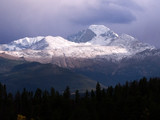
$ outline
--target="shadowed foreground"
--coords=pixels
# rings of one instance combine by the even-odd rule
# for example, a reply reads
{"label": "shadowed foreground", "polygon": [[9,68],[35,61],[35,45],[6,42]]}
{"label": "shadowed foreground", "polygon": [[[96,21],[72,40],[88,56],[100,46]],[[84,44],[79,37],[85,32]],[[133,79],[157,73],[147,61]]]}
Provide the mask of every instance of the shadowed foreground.
{"label": "shadowed foreground", "polygon": [[3,120],[149,120],[149,119],[153,120],[160,119],[159,113],[160,109],[160,78],[153,78],[149,80],[143,77],[139,82],[135,81],[128,83],[124,85],[116,85],[115,88],[109,86],[108,89],[101,89],[100,83],[97,83],[95,91],[87,91],[83,94],[80,94],[78,90],[71,94],[68,86],[63,93],[64,94],[60,94],[53,89],[52,87],[50,91],[42,91],[41,89],[37,89],[34,93],[24,89],[22,93],[18,92],[14,95],[6,92],[6,86],[1,84],[0,85],[0,119]]}

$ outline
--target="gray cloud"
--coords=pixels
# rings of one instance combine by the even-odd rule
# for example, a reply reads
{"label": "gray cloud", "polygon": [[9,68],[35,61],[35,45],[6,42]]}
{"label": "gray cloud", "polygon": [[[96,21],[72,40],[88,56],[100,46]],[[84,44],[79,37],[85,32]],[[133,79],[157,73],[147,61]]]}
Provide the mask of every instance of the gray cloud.
{"label": "gray cloud", "polygon": [[72,20],[77,23],[79,24],[86,25],[98,23],[114,23],[127,24],[132,22],[136,20],[136,17],[132,11],[134,10],[136,11],[140,11],[143,9],[140,6],[131,0],[100,0],[100,4],[95,7],[96,6],[89,6],[87,10],[81,14],[75,15],[76,17],[75,16]]}
{"label": "gray cloud", "polygon": [[132,11],[135,13],[137,20],[134,22],[128,25],[119,25],[115,26],[115,29],[120,29],[117,31],[122,31],[131,35],[135,37],[144,42],[146,42],[155,46],[159,48],[160,48],[160,23],[159,25],[160,18],[160,14],[159,16],[158,12],[160,9],[159,7],[160,1],[154,0],[143,0],[141,1],[137,0],[137,3],[141,5],[142,11]]}
{"label": "gray cloud", "polygon": [[119,9],[109,8],[107,5],[106,8],[102,8],[97,10],[98,9],[92,9],[88,12],[83,14],[83,16],[79,16],[72,20],[78,24],[87,25],[91,24],[104,23],[112,23],[127,24],[132,22],[136,20],[136,18],[132,13],[132,12],[125,9]]}
{"label": "gray cloud", "polygon": [[[137,10],[135,11],[139,10],[137,11],[141,10],[140,11],[144,9],[140,6],[140,5],[135,2],[137,0],[111,0],[108,2],[115,4],[115,5],[123,7],[128,8],[131,10]],[[106,2],[106,0],[103,1]],[[107,1],[108,1],[109,0],[107,0]]]}

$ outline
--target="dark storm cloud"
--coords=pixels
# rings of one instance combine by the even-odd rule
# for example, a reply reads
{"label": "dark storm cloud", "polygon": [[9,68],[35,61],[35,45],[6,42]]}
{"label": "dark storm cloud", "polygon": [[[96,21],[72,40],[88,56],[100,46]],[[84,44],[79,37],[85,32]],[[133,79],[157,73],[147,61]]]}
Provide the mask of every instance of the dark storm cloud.
{"label": "dark storm cloud", "polygon": [[[65,21],[63,22],[60,20],[61,18],[60,14],[59,16],[56,15],[58,10],[53,7],[57,5],[51,0],[49,0],[43,1],[45,0],[40,0],[37,2],[30,0],[11,0],[13,1],[7,0],[1,0],[0,3],[0,42],[3,43],[17,39],[21,38],[22,37],[31,36],[46,35],[50,35],[50,34],[54,35],[54,31],[56,34],[56,29],[59,33],[59,27],[62,27],[63,23],[65,24]],[[62,24],[59,23],[62,22]]]}
{"label": "dark storm cloud", "polygon": [[147,42],[155,44],[159,43],[160,33],[159,35],[160,30],[159,21],[160,21],[160,17],[157,12],[160,8],[159,7],[160,1],[156,0],[86,0],[37,0],[39,1],[33,0],[0,0],[0,43],[3,43],[17,39],[28,36],[30,37],[34,37],[39,35],[43,36],[50,35],[57,36],[55,35],[65,36],[80,30],[91,24],[104,24],[110,27],[115,31],[119,33],[123,33],[122,32],[130,34],[145,42]]}
{"label": "dark storm cloud", "polygon": [[126,24],[130,23],[136,20],[136,17],[129,11],[125,10],[113,9],[107,9],[109,8],[105,9],[93,10],[86,14],[83,14],[83,16],[78,17],[73,20],[73,22],[77,23],[78,24],[87,25],[101,23],[111,23]]}
{"label": "dark storm cloud", "polygon": [[88,7],[87,11],[84,12],[83,15],[77,16],[73,19],[73,21],[79,24],[90,25],[88,24],[105,23],[111,23],[126,24],[130,23],[136,20],[136,17],[132,11],[133,10],[137,11],[141,11],[143,9],[140,6],[131,0],[101,0],[99,5],[96,5],[98,6],[94,8],[92,5],[92,7]]}
{"label": "dark storm cloud", "polygon": [[[124,7],[135,10],[143,10],[143,8],[135,2],[137,0],[110,0],[109,3],[112,3],[117,5],[120,6]],[[104,3],[107,1],[105,0],[102,2]]]}
{"label": "dark storm cloud", "polygon": [[145,0],[139,1],[137,0],[137,3],[140,4],[143,9],[144,10],[137,12],[138,11],[134,11],[137,19],[137,21],[125,26],[120,25],[116,27],[122,28],[118,30],[121,31],[127,32],[133,36],[137,38],[141,41],[148,43],[157,47],[160,48],[160,23],[159,25],[160,17],[159,13],[160,9],[160,6],[159,8],[160,1],[156,0]]}
{"label": "dark storm cloud", "polygon": [[23,37],[27,36],[50,35],[66,35],[70,30],[71,25],[74,28],[71,30],[77,29],[79,25],[83,26],[84,25],[89,25],[93,23],[107,22],[110,23],[129,23],[135,20],[136,18],[133,14],[128,8],[128,4],[130,7],[130,2],[124,2],[125,0],[113,1],[115,0],[110,1],[104,0],[77,0],[79,1],[71,0],[62,0],[64,1],[58,0],[41,0],[37,1],[29,0],[1,0],[0,3],[0,19],[1,17],[0,24],[0,42],[6,42]]}

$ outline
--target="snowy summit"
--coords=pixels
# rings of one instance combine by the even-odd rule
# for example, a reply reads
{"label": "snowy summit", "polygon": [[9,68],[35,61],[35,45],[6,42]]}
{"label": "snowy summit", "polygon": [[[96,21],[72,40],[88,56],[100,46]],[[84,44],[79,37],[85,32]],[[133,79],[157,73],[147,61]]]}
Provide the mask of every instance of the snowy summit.
{"label": "snowy summit", "polygon": [[68,37],[69,38],[65,39],[59,36],[58,37],[48,36],[45,37],[41,36],[36,37],[32,38],[28,38],[28,37],[17,40],[14,41],[8,44],[1,44],[0,47],[1,53],[3,53],[16,57],[22,57],[27,59],[31,59],[36,61],[37,57],[39,59],[43,59],[45,62],[44,57],[47,59],[50,59],[54,57],[71,58],[80,58],[87,59],[100,58],[104,58],[109,60],[111,59],[116,60],[120,60],[126,57],[129,57],[135,55],[135,54],[146,50],[150,50],[155,49],[154,47],[147,44],[139,41],[133,37],[126,34],[119,35],[114,32],[105,26],[103,25],[91,25],[86,29],[79,32],[78,33]]}

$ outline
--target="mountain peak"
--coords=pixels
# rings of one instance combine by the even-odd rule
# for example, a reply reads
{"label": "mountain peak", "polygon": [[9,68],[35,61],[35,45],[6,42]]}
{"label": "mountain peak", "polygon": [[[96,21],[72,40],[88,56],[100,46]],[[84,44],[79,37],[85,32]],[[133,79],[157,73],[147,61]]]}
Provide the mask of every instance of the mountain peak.
{"label": "mountain peak", "polygon": [[23,38],[18,40],[16,40],[12,42],[11,43],[11,44],[15,44],[16,42],[16,44],[25,45],[32,45],[34,43],[38,42],[44,38],[43,36],[38,36],[36,37],[31,37],[33,38],[27,37]]}
{"label": "mountain peak", "polygon": [[107,27],[103,25],[90,25],[88,29],[89,29],[95,33],[97,35],[99,35],[107,33],[107,32],[111,30]]}
{"label": "mountain peak", "polygon": [[44,38],[44,42],[47,43],[48,46],[46,47],[45,45],[45,49],[61,48],[70,46],[74,45],[78,45],[75,43],[67,40],[62,37],[59,36],[55,37],[51,36],[47,36]]}
{"label": "mountain peak", "polygon": [[99,43],[100,40],[101,42],[101,38],[105,38],[102,40],[110,39],[114,39],[119,37],[118,34],[117,34],[111,30],[109,30],[111,29],[103,25],[91,25],[86,29],[81,31],[66,38],[69,40],[74,42],[81,43],[81,42],[83,43],[88,42],[94,39],[97,39],[96,42],[93,43]]}
{"label": "mountain peak", "polygon": [[125,34],[120,35],[120,36],[111,30],[107,27],[103,25],[91,25],[87,28],[89,29],[83,30],[83,31],[71,36],[72,37],[68,37],[69,40],[74,42],[81,43],[85,43],[87,42],[93,45],[110,46],[118,46],[124,48],[125,48],[132,53],[135,53],[140,52],[146,49],[153,49],[154,47],[148,44],[140,42],[139,40],[129,35]]}

